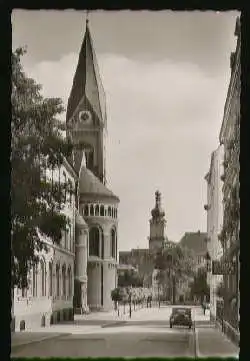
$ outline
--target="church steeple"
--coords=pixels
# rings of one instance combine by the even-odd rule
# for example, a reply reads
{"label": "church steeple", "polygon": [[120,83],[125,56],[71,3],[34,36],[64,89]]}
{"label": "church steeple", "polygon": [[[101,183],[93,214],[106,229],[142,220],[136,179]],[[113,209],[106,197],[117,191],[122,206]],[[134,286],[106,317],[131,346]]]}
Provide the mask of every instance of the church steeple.
{"label": "church steeple", "polygon": [[150,220],[150,228],[149,245],[149,249],[153,249],[156,250],[160,248],[164,247],[164,244],[167,239],[166,234],[166,226],[165,213],[163,209],[162,210],[161,199],[161,193],[157,190],[155,193],[155,206],[152,210],[151,213],[152,217]]}
{"label": "church steeple", "polygon": [[107,126],[106,119],[106,103],[105,94],[101,80],[95,52],[89,27],[89,20],[87,17],[86,22],[86,28],[84,38],[81,47],[77,66],[70,95],[68,101],[66,117],[66,121],[67,135],[72,139],[74,146],[74,167],[79,174],[83,153],[84,151],[86,158],[86,165],[104,184],[106,179],[105,170],[105,143]]}
{"label": "church steeple", "polygon": [[85,34],[80,51],[79,56],[78,62],[76,70],[73,81],[73,84],[68,102],[66,120],[67,123],[73,115],[80,103],[85,97],[91,104],[100,121],[106,126],[106,102],[104,89],[102,83],[100,76],[99,69],[90,31],[89,26],[89,20],[87,17],[86,22],[86,29]]}
{"label": "church steeple", "polygon": [[162,209],[161,202],[161,193],[157,190],[155,193],[155,207],[151,212],[152,216],[154,219],[159,218],[164,218],[165,214],[164,210]]}

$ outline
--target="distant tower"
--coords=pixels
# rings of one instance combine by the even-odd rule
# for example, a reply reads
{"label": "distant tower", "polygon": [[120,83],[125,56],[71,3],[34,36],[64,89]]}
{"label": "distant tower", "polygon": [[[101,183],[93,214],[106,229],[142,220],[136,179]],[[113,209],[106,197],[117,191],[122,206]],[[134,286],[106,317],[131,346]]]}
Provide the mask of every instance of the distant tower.
{"label": "distant tower", "polygon": [[78,174],[80,170],[83,154],[85,152],[86,162],[86,167],[93,172],[100,181],[105,184],[106,180],[105,161],[105,145],[107,129],[106,112],[106,102],[105,95],[100,76],[96,57],[91,37],[87,18],[86,23],[86,30],[79,56],[78,63],[74,77],[71,92],[68,101],[66,119],[66,124],[67,136],[73,141],[74,147],[72,162]]}
{"label": "distant tower", "polygon": [[166,233],[166,226],[165,213],[161,206],[161,193],[157,190],[155,193],[155,206],[152,210],[151,213],[152,217],[150,220],[150,228],[149,245],[149,249],[152,250],[157,250],[164,247],[165,241],[167,240]]}

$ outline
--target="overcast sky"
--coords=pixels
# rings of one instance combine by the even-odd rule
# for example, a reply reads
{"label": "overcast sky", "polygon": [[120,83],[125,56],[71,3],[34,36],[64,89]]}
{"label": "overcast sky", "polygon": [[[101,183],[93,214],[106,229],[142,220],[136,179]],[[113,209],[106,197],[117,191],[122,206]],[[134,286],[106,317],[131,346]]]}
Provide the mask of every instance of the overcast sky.
{"label": "overcast sky", "polygon": [[[110,12],[104,11],[89,13],[90,28],[107,99],[108,125],[107,164],[108,186],[120,197],[119,218],[119,250],[127,250],[138,247],[147,248],[148,244],[150,212],[155,202],[154,190],[159,189],[162,194],[167,221],[167,236],[174,241],[178,241],[186,231],[206,231],[206,213],[203,208],[206,201],[206,184],[204,177],[209,168],[211,152],[219,146],[218,137],[223,115],[223,110],[230,77],[230,53],[235,50],[236,42],[234,35],[236,12],[217,12],[129,11]],[[66,106],[85,30],[86,12],[74,11],[29,11],[15,10],[12,15],[13,47],[28,45],[28,52],[23,59],[24,68],[27,74],[43,85],[43,95],[63,98]]]}

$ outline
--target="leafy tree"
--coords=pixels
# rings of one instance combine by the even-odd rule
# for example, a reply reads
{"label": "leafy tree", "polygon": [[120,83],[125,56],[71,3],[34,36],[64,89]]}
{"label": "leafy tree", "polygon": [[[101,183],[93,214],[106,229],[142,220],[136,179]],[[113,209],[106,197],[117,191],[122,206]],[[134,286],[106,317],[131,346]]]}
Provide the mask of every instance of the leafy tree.
{"label": "leafy tree", "polygon": [[194,279],[191,283],[190,285],[191,289],[191,294],[192,296],[196,296],[201,299],[202,301],[205,295],[209,300],[210,293],[210,290],[208,285],[207,282],[207,274],[205,269],[201,269],[194,277]]}
{"label": "leafy tree", "polygon": [[116,311],[117,309],[118,302],[121,302],[123,299],[125,295],[125,293],[124,289],[123,289],[119,287],[116,288],[111,291],[111,298],[114,303],[115,309]]}
{"label": "leafy tree", "polygon": [[137,287],[143,287],[143,281],[142,277],[139,276],[138,273],[132,270],[126,270],[121,274],[119,274],[118,279],[118,286],[121,287],[130,287],[128,286]]}
{"label": "leafy tree", "polygon": [[[49,237],[53,242],[58,244],[61,239],[61,230],[65,228],[67,220],[62,212],[65,200],[65,192],[70,191],[69,185],[53,180],[53,171],[61,166],[64,156],[70,156],[72,149],[70,142],[63,137],[59,128],[60,122],[56,119],[57,115],[63,112],[62,101],[58,98],[44,98],[41,94],[41,87],[31,78],[27,77],[21,65],[21,57],[26,51],[20,47],[12,55],[12,114],[11,129],[12,133],[11,144],[11,163],[12,167],[11,180],[11,236],[12,258],[12,287],[17,286],[21,288],[27,287],[27,275],[33,264],[38,260],[37,253],[42,250],[46,250],[46,246],[42,240],[42,236]],[[52,181],[45,175],[48,168],[52,173]]]}
{"label": "leafy tree", "polygon": [[166,285],[171,285],[173,299],[173,303],[175,303],[176,285],[177,281],[182,279],[186,276],[192,276],[193,274],[194,258],[193,253],[189,250],[173,242],[169,242],[169,246],[161,250],[156,254],[155,261],[155,268],[159,270],[157,277],[160,284],[166,287]]}

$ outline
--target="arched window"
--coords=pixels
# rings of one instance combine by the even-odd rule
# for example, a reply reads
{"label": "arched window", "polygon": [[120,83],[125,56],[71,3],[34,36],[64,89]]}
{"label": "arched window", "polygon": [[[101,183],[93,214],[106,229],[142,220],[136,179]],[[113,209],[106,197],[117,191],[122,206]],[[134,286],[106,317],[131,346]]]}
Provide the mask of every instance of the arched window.
{"label": "arched window", "polygon": [[65,298],[66,294],[66,267],[67,266],[63,265],[62,270],[62,294]]}
{"label": "arched window", "polygon": [[96,205],[95,208],[95,216],[99,216],[99,205]]}
{"label": "arched window", "polygon": [[68,296],[71,297],[72,295],[72,280],[71,269],[69,265],[67,273],[68,283]]}
{"label": "arched window", "polygon": [[56,266],[56,294],[58,298],[60,295],[60,266],[58,263]]}
{"label": "arched window", "polygon": [[45,264],[44,260],[42,260],[40,261],[41,275],[40,273],[41,277],[41,296],[45,296],[46,294],[45,286],[46,284],[45,269]]}
{"label": "arched window", "polygon": [[94,207],[91,203],[90,210],[90,215],[93,216],[94,216]]}
{"label": "arched window", "polygon": [[109,205],[108,210],[108,216],[111,217],[111,207]]}
{"label": "arched window", "polygon": [[92,256],[98,256],[99,258],[99,249],[100,233],[98,228],[96,227],[94,227],[90,229],[89,236],[89,255]]}
{"label": "arched window", "polygon": [[32,284],[33,288],[32,293],[33,293],[33,297],[37,297],[37,265],[36,263],[33,267],[33,275]]}
{"label": "arched window", "polygon": [[49,296],[51,296],[52,298],[53,294],[53,269],[51,261],[49,264]]}
{"label": "arched window", "polygon": [[111,231],[111,256],[112,258],[116,258],[116,232],[113,228]]}
{"label": "arched window", "polygon": [[89,209],[88,205],[85,205],[84,208],[84,216],[88,216],[89,214]]}
{"label": "arched window", "polygon": [[104,216],[104,205],[101,205],[100,210],[100,215],[103,216]]}

